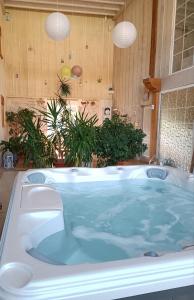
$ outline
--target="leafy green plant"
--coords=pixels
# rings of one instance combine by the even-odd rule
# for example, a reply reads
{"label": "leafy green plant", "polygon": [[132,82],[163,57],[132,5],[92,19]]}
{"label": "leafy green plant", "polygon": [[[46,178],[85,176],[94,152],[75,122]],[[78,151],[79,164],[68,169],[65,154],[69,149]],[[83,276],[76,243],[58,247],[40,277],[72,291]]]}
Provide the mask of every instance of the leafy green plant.
{"label": "leafy green plant", "polygon": [[22,146],[22,136],[20,135],[18,136],[16,136],[10,137],[8,141],[4,140],[3,139],[0,143],[0,150],[2,151],[2,155],[8,150],[10,150],[13,154],[14,165],[16,165],[16,164],[18,160],[18,156],[21,154],[22,154],[23,147]]}
{"label": "leafy green plant", "polygon": [[91,163],[92,159],[92,155],[95,149],[95,140],[96,142],[95,136],[96,132],[95,125],[98,120],[96,115],[89,117],[87,113],[86,115],[85,110],[76,114],[74,119],[69,118],[67,121],[67,126],[64,130],[63,135],[64,133],[65,151],[65,162],[69,163],[73,163],[77,167],[83,166],[87,166]]}
{"label": "leafy green plant", "polygon": [[64,138],[62,133],[64,129],[67,119],[69,115],[68,109],[67,111],[65,102],[56,100],[55,101],[54,99],[47,103],[47,109],[46,111],[40,110],[39,111],[43,117],[43,123],[47,126],[48,134],[48,138],[53,145],[56,153],[56,155],[59,159],[63,159],[64,157]]}
{"label": "leafy green plant", "polygon": [[21,113],[20,116],[19,121],[20,119],[20,124],[23,130],[23,140],[22,144],[24,156],[24,165],[27,166],[32,162],[32,166],[38,168],[51,167],[54,159],[54,151],[52,143],[51,143],[42,131],[41,128],[41,122],[39,118],[33,120],[33,117],[29,114],[25,114]]}
{"label": "leafy green plant", "polygon": [[17,136],[15,137],[10,137],[8,141],[2,140],[0,143],[0,147],[2,151],[3,152],[7,151],[9,149],[12,153],[19,154],[22,152],[22,138],[21,136]]}
{"label": "leafy green plant", "polygon": [[96,148],[95,153],[98,159],[98,166],[115,165],[118,161],[122,161],[130,159],[133,159],[136,155],[140,155],[146,150],[147,146],[143,143],[143,139],[145,135],[141,129],[136,129],[131,123],[127,123],[118,116],[114,115],[111,120],[105,119],[102,126],[96,127]]}
{"label": "leafy green plant", "polygon": [[10,129],[9,130],[9,135],[12,137],[19,137],[17,136],[22,135],[22,128],[20,124],[20,118],[24,115],[28,116],[32,118],[35,118],[35,114],[34,111],[30,110],[26,108],[27,109],[19,109],[18,112],[6,112],[6,120],[8,123]]}

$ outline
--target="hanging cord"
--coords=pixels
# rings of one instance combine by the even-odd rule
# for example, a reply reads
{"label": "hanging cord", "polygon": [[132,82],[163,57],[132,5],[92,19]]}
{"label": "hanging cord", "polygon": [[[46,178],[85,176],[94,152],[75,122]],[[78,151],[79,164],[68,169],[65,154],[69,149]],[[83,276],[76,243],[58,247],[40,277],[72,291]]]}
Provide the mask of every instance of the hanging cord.
{"label": "hanging cord", "polygon": [[[69,62],[72,58],[72,54],[71,43],[71,35],[69,35],[69,57],[68,55]],[[71,21],[71,25],[73,22],[73,0],[71,2],[71,4],[72,10],[70,15],[72,20]]]}
{"label": "hanging cord", "polygon": [[104,65],[103,67],[104,61],[105,47],[105,25],[106,17],[104,17],[103,20],[103,51],[102,55],[103,53],[102,57],[101,70],[101,76],[103,73]]}
{"label": "hanging cord", "polygon": [[[108,40],[107,38],[108,42],[108,64],[107,62],[108,75],[107,80],[108,78],[108,83],[109,87],[107,88],[110,88],[110,75],[109,77],[110,73],[109,75],[110,69],[110,64],[109,66],[110,62],[109,60],[110,58],[110,52],[109,47],[110,41],[109,26],[108,21],[107,24],[107,28],[106,28],[108,35]],[[111,86],[112,88],[112,85]]]}

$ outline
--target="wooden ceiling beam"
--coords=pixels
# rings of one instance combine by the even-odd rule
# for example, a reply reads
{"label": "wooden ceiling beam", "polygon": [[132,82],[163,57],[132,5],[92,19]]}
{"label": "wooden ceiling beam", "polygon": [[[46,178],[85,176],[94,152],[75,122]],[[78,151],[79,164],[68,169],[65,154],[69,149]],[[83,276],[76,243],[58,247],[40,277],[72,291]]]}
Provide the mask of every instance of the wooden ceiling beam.
{"label": "wooden ceiling beam", "polygon": [[24,3],[32,5],[36,4],[37,5],[41,4],[48,5],[52,5],[56,7],[56,8],[59,7],[65,6],[70,7],[73,9],[77,8],[98,9],[103,10],[101,9],[114,11],[116,12],[120,11],[121,7],[118,5],[105,4],[101,3],[93,2],[95,3],[88,1],[86,2],[78,0],[73,0],[66,1],[62,0],[57,3],[56,2],[55,0],[15,0],[17,1],[11,0],[7,0],[6,3],[11,4],[13,2],[21,3],[19,2]]}
{"label": "wooden ceiling beam", "polygon": [[[92,0],[92,2],[103,3],[109,4],[113,4],[124,5],[125,4],[125,0]],[[84,2],[88,2],[88,0],[81,0]]]}
{"label": "wooden ceiling beam", "polygon": [[56,5],[45,5],[36,3],[32,4],[24,2],[22,3],[17,1],[13,1],[7,0],[5,4],[5,7],[8,8],[14,8],[23,9],[43,11],[58,11],[67,13],[80,14],[95,15],[108,16],[112,17],[115,16],[115,12],[114,11],[99,9],[75,8],[66,7],[65,5],[57,8]]}
{"label": "wooden ceiling beam", "polygon": [[114,16],[113,20],[116,21],[117,21],[117,20],[120,16],[122,14],[126,11],[128,7],[131,3],[133,0],[126,0],[118,13]]}

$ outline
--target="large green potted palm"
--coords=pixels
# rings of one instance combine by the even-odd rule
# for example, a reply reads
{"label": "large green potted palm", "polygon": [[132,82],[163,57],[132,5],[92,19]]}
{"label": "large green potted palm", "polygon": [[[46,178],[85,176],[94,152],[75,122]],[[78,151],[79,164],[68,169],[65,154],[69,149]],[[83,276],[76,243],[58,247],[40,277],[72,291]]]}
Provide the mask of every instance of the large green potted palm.
{"label": "large green potted palm", "polygon": [[64,150],[65,152],[64,145],[64,137],[63,133],[66,126],[66,121],[69,117],[70,113],[67,109],[66,104],[66,102],[65,98],[71,93],[71,87],[68,81],[62,80],[58,75],[59,83],[59,88],[56,95],[58,97],[55,99],[51,99],[51,100],[47,102],[47,109],[45,110],[38,110],[39,112],[42,116],[42,120],[45,125],[47,129],[47,136],[50,141],[54,147],[55,151],[55,156],[54,165],[57,167],[63,167],[64,165]]}
{"label": "large green potted palm", "polygon": [[47,109],[46,111],[40,110],[39,111],[43,117],[42,122],[43,120],[43,122],[47,128],[47,136],[50,141],[52,144],[55,150],[55,158],[54,165],[57,167],[64,166],[64,156],[65,148],[64,137],[63,133],[66,126],[67,119],[69,118],[69,112],[66,107],[66,103],[61,100],[57,99],[50,100],[52,101],[47,102]]}
{"label": "large green potted palm", "polygon": [[90,117],[85,111],[79,112],[75,115],[75,118],[69,118],[63,132],[65,147],[65,162],[72,164],[77,167],[84,167],[91,166],[93,152],[95,151],[96,144],[96,140],[95,136],[96,134],[96,130],[95,126],[98,120],[96,115]]}

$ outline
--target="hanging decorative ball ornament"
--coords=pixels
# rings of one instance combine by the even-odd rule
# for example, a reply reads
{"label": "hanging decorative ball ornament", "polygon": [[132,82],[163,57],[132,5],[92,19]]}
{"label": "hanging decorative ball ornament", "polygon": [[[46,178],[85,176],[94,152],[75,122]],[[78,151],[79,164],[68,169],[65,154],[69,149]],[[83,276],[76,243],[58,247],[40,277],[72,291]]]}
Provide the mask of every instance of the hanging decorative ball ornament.
{"label": "hanging decorative ball ornament", "polygon": [[132,45],[134,42],[137,36],[137,31],[134,25],[131,23],[127,21],[123,21],[123,22],[118,23],[114,28],[112,32],[112,38],[113,42],[117,47],[122,48],[126,48]]}
{"label": "hanging decorative ball ornament", "polygon": [[64,65],[61,69],[60,71],[61,79],[69,79],[71,76],[71,68],[68,66]]}
{"label": "hanging decorative ball ornament", "polygon": [[79,78],[82,74],[82,68],[78,65],[74,65],[71,70],[71,73],[74,78]]}
{"label": "hanging decorative ball ornament", "polygon": [[46,20],[45,25],[45,29],[49,37],[54,40],[58,41],[62,40],[68,36],[70,32],[70,23],[68,18],[63,14],[58,12],[54,12],[54,13],[49,14]]}

